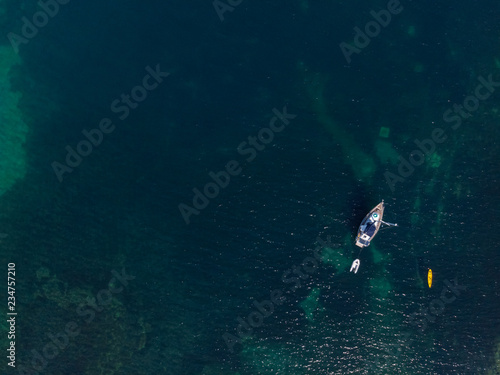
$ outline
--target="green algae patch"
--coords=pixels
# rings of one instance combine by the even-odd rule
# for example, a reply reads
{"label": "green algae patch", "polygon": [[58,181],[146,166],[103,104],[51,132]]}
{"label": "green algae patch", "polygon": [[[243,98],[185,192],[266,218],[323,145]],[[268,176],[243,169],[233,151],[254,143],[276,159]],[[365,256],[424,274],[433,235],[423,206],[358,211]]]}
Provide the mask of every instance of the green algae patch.
{"label": "green algae patch", "polygon": [[463,183],[458,182],[454,185],[454,189],[452,194],[455,195],[456,199],[459,200],[462,196],[464,194],[470,195],[471,193],[470,187],[467,185],[464,186]]}
{"label": "green algae patch", "polygon": [[46,278],[49,278],[50,276],[50,270],[45,267],[41,267],[36,271],[36,275],[37,279],[39,282]]}
{"label": "green algae patch", "polygon": [[371,249],[374,263],[377,264],[384,263],[390,261],[390,257],[391,258],[389,254],[383,253],[377,250],[377,248],[372,244],[370,247]]}
{"label": "green algae patch", "polygon": [[419,213],[421,205],[421,201],[420,196],[418,196],[415,201],[413,207],[413,212],[412,212],[410,217],[410,221],[412,225],[416,225],[420,221],[419,217]]}
{"label": "green algae patch", "polygon": [[495,66],[496,68],[500,69],[500,62],[496,57],[494,60]]}
{"label": "green algae patch", "polygon": [[281,344],[275,343],[271,343],[264,339],[253,339],[245,345],[240,355],[245,367],[252,371],[247,372],[249,373],[263,375],[289,374],[300,375],[305,375],[308,367],[307,361],[301,354],[302,348],[298,348],[291,343],[285,343]]}
{"label": "green algae patch", "polygon": [[410,25],[407,30],[408,35],[411,37],[415,37],[416,35],[416,28],[412,25]]}
{"label": "green algae patch", "polygon": [[429,165],[433,168],[439,168],[440,164],[441,166],[441,161],[442,159],[438,154],[437,152],[434,152],[431,156],[429,160]]}
{"label": "green algae patch", "polygon": [[377,277],[379,278],[374,278],[370,280],[370,291],[375,295],[379,297],[386,298],[392,290],[392,285],[386,278],[382,277]]}
{"label": "green algae patch", "polygon": [[343,272],[350,267],[352,261],[346,257],[342,253],[342,249],[324,248],[321,254],[321,259],[323,263],[333,266],[335,268],[335,272]]}
{"label": "green algae patch", "polygon": [[391,143],[386,140],[379,139],[375,142],[375,146],[376,154],[379,159],[381,163],[387,163],[387,162],[392,164],[397,165],[399,161],[399,155],[397,151],[393,148]]}
{"label": "green algae patch", "polygon": [[311,73],[303,63],[297,63],[298,66],[305,78],[303,81],[306,82],[306,89],[313,106],[313,110],[317,115],[318,122],[328,131],[340,146],[342,153],[343,162],[351,167],[354,175],[358,180],[366,183],[369,182],[374,175],[377,167],[375,161],[371,155],[363,151],[355,137],[333,118],[328,110],[328,106],[325,101],[324,89],[328,76],[317,73]]}
{"label": "green algae patch", "polygon": [[[333,267],[336,273],[340,272],[344,272],[350,268],[352,262],[351,258],[344,255],[345,253],[344,249],[340,248],[331,249],[327,247],[322,250],[321,255],[321,259],[322,263],[326,264]],[[347,234],[344,238],[344,244],[345,248],[349,248],[352,244],[352,239],[351,235]]]}
{"label": "green algae patch", "polygon": [[437,175],[433,175],[435,176],[427,182],[428,183],[424,185],[424,192],[429,195],[432,194],[436,185],[437,184],[435,183],[440,181],[436,181],[438,177]]}
{"label": "green algae patch", "polygon": [[15,182],[24,177],[27,169],[26,162],[26,156],[24,148],[28,131],[28,127],[23,120],[22,114],[18,106],[21,98],[21,94],[12,90],[10,82],[10,72],[12,67],[20,63],[19,57],[10,46],[0,46],[0,196],[10,189]]}
{"label": "green algae patch", "polygon": [[222,366],[223,365],[215,364],[205,365],[201,373],[201,375],[243,375],[239,372],[234,372],[229,370],[225,370]]}
{"label": "green algae patch", "polygon": [[390,128],[385,127],[381,127],[379,131],[379,137],[386,138],[388,138],[390,133]]}
{"label": "green algae patch", "polygon": [[39,283],[38,287],[34,294],[34,298],[41,298],[51,302],[52,305],[64,310],[70,310],[92,296],[91,289],[73,288],[69,288],[67,283],[59,279],[55,274],[51,274],[49,269],[45,267],[41,267],[35,272]]}
{"label": "green algae patch", "polygon": [[436,218],[434,222],[434,224],[431,228],[431,233],[436,236],[440,236],[441,234],[441,225],[443,214],[444,208],[444,204],[442,200],[441,200],[437,206],[436,214]]}
{"label": "green algae patch", "polygon": [[498,339],[497,337],[496,347],[493,348],[493,364],[491,368],[485,373],[488,375],[496,375],[500,374],[500,336]]}
{"label": "green algae patch", "polygon": [[424,71],[424,67],[421,63],[417,63],[415,64],[413,69],[414,73],[422,73]]}
{"label": "green algae patch", "polygon": [[305,13],[305,12],[309,11],[310,7],[309,2],[306,0],[301,0],[299,3],[299,7],[301,11]]}
{"label": "green algae patch", "polygon": [[[51,305],[51,316],[46,325],[33,328],[33,337],[37,340],[34,346],[44,347],[49,341],[41,339],[47,330],[57,334],[63,332],[69,321],[79,330],[77,336],[69,338],[69,343],[64,353],[65,358],[69,358],[79,363],[79,374],[85,375],[98,374],[116,375],[124,373],[124,363],[128,362],[132,356],[137,356],[139,351],[145,348],[147,344],[147,337],[153,328],[140,315],[137,322],[130,321],[136,316],[128,313],[120,298],[107,298],[102,294],[105,289],[96,291],[93,285],[85,285],[81,287],[71,287],[69,283],[61,279],[45,267],[41,267],[36,272],[37,281],[34,293],[25,297],[29,304],[35,307],[39,305]],[[52,363],[53,368],[60,366],[66,368],[65,361]],[[52,373],[62,373],[56,369]]]}
{"label": "green algae patch", "polygon": [[314,322],[314,313],[317,311],[322,311],[323,309],[320,304],[319,300],[321,292],[320,288],[313,288],[306,299],[303,300],[299,305],[304,311],[306,318],[309,322]]}
{"label": "green algae patch", "polygon": [[421,201],[420,196],[418,196],[415,201],[413,207],[413,208],[415,211],[419,211],[421,206]]}

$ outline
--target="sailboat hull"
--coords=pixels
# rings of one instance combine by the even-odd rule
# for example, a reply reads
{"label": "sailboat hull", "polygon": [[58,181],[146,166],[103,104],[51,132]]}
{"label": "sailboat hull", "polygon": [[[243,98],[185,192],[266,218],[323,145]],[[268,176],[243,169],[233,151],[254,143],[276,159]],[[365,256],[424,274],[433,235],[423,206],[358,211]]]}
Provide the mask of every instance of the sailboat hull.
{"label": "sailboat hull", "polygon": [[356,246],[363,248],[369,246],[371,241],[375,236],[378,232],[382,223],[383,215],[385,206],[384,205],[384,201],[382,201],[367,214],[361,223],[359,227],[356,239]]}

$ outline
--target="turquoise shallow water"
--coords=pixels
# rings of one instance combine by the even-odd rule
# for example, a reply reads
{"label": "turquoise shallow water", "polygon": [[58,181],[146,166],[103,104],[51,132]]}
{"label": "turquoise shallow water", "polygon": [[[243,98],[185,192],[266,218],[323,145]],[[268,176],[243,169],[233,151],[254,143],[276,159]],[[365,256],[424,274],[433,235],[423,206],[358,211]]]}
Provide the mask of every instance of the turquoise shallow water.
{"label": "turquoise shallow water", "polygon": [[[16,262],[18,314],[15,369],[7,367],[7,373],[249,375],[260,374],[497,374],[499,353],[499,238],[495,223],[499,213],[498,133],[500,65],[498,50],[498,4],[488,1],[479,5],[457,3],[403,2],[377,34],[372,22],[387,14],[388,3],[315,3],[307,1],[262,5],[243,2],[224,13],[222,22],[211,2],[196,4],[150,2],[148,6],[131,3],[107,4],[93,2],[65,4],[15,55],[6,38],[2,52],[0,149],[0,168],[0,233],[2,263]],[[360,253],[353,240],[363,216],[384,198],[387,205],[384,219],[400,226],[380,231],[370,247]],[[22,34],[23,17],[33,17],[40,5],[29,4],[5,6],[0,18],[3,29]],[[366,46],[354,27],[373,35]],[[359,273],[348,273],[352,261],[361,258]],[[425,284],[429,267],[435,276],[432,289]],[[341,47],[356,51],[346,59]]]}

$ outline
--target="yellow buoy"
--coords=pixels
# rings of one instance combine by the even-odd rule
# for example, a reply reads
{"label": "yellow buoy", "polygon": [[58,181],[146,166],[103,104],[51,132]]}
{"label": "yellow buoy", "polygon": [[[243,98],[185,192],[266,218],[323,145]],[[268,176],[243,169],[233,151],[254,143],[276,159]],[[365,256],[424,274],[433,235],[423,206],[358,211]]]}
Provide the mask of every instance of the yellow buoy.
{"label": "yellow buoy", "polygon": [[433,270],[429,269],[428,274],[428,285],[430,289],[432,285],[432,280],[433,274],[432,276],[432,271]]}

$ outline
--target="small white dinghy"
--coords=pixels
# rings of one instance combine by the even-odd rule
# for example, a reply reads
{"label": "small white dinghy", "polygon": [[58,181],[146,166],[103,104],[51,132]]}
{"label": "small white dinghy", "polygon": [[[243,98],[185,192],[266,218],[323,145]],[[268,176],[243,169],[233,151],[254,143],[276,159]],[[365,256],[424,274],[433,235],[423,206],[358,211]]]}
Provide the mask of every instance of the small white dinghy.
{"label": "small white dinghy", "polygon": [[360,265],[360,261],[361,260],[357,259],[353,261],[350,271],[351,272],[357,273]]}

